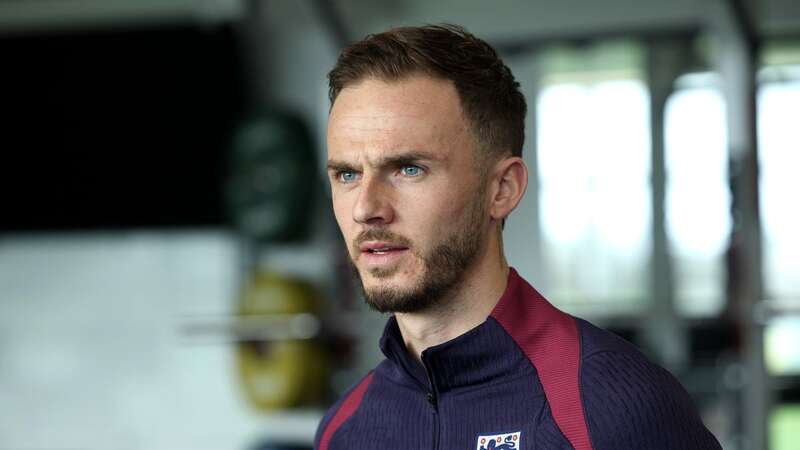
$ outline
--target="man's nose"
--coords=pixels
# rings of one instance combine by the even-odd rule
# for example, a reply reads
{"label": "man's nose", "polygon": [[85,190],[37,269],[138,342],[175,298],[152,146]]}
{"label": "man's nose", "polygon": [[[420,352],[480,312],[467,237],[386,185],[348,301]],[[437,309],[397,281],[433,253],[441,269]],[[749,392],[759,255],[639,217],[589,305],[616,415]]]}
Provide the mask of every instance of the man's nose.
{"label": "man's nose", "polygon": [[358,198],[353,211],[353,218],[357,223],[366,224],[387,224],[394,220],[394,213],[392,205],[390,188],[385,181],[378,176],[363,177],[359,190]]}

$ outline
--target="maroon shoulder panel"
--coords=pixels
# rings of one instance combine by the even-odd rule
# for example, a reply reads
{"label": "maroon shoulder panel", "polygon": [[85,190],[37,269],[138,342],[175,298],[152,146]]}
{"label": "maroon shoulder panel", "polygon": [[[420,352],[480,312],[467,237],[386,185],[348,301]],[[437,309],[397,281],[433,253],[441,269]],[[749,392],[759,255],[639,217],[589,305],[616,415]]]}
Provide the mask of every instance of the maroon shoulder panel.
{"label": "maroon shoulder panel", "polygon": [[517,343],[536,369],[555,421],[562,432],[576,450],[591,450],[592,448],[580,393],[579,375],[580,369],[580,338],[575,319],[553,306],[511,268],[506,291],[491,314]]}
{"label": "maroon shoulder panel", "polygon": [[326,427],[320,439],[319,450],[327,450],[331,439],[340,426],[352,416],[358,408],[373,378],[374,373],[371,372],[355,387],[345,399],[340,407]]}

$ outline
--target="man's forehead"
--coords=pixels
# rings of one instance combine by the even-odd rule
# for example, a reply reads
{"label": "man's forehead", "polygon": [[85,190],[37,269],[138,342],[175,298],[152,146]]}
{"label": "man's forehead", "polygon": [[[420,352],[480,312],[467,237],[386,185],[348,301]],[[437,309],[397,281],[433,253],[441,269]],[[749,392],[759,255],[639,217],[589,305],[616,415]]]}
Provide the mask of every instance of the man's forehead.
{"label": "man's forehead", "polygon": [[[340,92],[333,105],[329,119],[333,123],[342,119],[371,121],[378,124],[397,119],[430,119],[434,117],[445,119],[455,116],[460,117],[460,104],[457,92],[452,82],[424,76],[415,76],[389,81],[373,78],[368,78],[345,88]],[[445,117],[441,113],[448,113]]]}
{"label": "man's forehead", "polygon": [[328,146],[328,158],[377,166],[389,159],[405,155],[423,156],[429,160],[446,160],[454,147],[458,147],[459,139],[443,132],[442,127],[430,126],[426,121],[411,117],[401,121],[372,118],[350,122],[345,122],[329,127]]}
{"label": "man's forehead", "polygon": [[352,164],[381,165],[385,160],[405,154],[414,153],[427,153],[437,159],[444,159],[449,151],[449,147],[443,127],[437,127],[423,117],[412,115],[363,115],[355,114],[341,116],[330,122],[328,132],[328,159],[333,160],[346,161]]}
{"label": "man's forehead", "polygon": [[466,130],[455,89],[444,81],[425,77],[420,77],[394,81],[385,81],[374,79],[366,80],[356,85],[343,89],[332,108],[328,125],[328,154],[346,151],[394,152],[400,149],[449,147],[448,143],[457,144]]}
{"label": "man's forehead", "polygon": [[328,127],[328,138],[329,150],[338,150],[342,148],[350,148],[354,149],[376,147],[385,151],[401,147],[428,145],[433,145],[446,139],[447,125],[436,123],[434,118],[422,115],[406,114],[345,114],[332,117]]}
{"label": "man's forehead", "polygon": [[377,132],[401,132],[408,131],[409,127],[419,126],[431,124],[429,118],[424,115],[409,113],[384,111],[386,112],[352,111],[354,112],[342,112],[336,115],[331,115],[329,122],[329,134],[335,134],[333,135],[354,133],[355,134]]}

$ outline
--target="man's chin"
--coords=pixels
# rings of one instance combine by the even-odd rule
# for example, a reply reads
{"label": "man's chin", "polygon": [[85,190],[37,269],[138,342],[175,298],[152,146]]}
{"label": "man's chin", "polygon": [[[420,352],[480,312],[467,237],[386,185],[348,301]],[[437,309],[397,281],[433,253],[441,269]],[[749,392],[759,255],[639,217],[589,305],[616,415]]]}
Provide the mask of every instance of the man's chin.
{"label": "man's chin", "polygon": [[408,270],[404,270],[404,265],[399,262],[395,262],[391,264],[372,265],[360,260],[355,267],[362,282],[366,282],[370,280],[377,284],[383,285],[387,282],[392,281],[399,282],[407,282],[410,280],[403,280]]}
{"label": "man's chin", "polygon": [[383,313],[404,313],[419,312],[429,307],[431,302],[419,280],[415,279],[407,273],[399,270],[388,274],[383,273],[373,275],[368,271],[366,275],[361,277],[361,286],[365,301],[373,310]]}
{"label": "man's chin", "polygon": [[375,291],[389,289],[402,289],[403,285],[407,285],[408,281],[403,279],[400,270],[391,270],[381,269],[379,270],[372,270],[360,271],[360,276],[359,276],[362,286],[365,291]]}
{"label": "man's chin", "polygon": [[416,312],[421,309],[420,303],[423,299],[416,293],[407,289],[403,289],[393,285],[387,285],[385,284],[371,287],[367,286],[363,286],[364,299],[369,306],[375,311],[383,313],[397,313]]}

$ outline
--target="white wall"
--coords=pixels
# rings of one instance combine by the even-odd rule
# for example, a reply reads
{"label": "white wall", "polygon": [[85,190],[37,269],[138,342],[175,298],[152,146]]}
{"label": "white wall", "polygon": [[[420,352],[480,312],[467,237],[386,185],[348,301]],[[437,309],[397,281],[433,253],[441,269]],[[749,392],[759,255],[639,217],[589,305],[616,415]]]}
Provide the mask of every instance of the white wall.
{"label": "white wall", "polygon": [[249,408],[239,390],[233,349],[227,336],[215,335],[197,338],[186,333],[187,324],[228,315],[234,306],[238,284],[238,256],[234,239],[221,231],[164,232],[7,236],[0,243],[0,449],[243,450],[269,436],[309,441],[320,415],[314,411],[285,416],[260,415]]}

